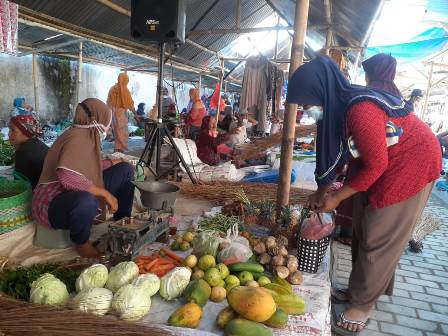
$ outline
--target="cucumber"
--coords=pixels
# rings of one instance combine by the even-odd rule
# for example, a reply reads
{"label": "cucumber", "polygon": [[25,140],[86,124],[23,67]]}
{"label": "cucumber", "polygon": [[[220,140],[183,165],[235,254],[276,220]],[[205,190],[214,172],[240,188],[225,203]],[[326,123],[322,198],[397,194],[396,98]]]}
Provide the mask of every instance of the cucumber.
{"label": "cucumber", "polygon": [[262,265],[257,263],[242,262],[240,263],[236,263],[228,266],[229,269],[231,273],[237,273],[241,272],[246,271],[253,273],[260,273],[264,272],[264,268]]}

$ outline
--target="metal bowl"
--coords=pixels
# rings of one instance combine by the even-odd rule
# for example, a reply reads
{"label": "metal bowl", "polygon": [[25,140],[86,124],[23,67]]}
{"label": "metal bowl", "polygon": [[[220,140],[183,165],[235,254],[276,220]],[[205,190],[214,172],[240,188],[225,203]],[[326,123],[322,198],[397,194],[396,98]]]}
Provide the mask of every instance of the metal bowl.
{"label": "metal bowl", "polygon": [[180,188],[175,185],[168,183],[164,182],[150,181],[145,182],[133,182],[134,184],[139,190],[141,194],[141,199],[143,206],[151,209],[158,210],[171,210],[174,206],[177,196],[179,192]]}

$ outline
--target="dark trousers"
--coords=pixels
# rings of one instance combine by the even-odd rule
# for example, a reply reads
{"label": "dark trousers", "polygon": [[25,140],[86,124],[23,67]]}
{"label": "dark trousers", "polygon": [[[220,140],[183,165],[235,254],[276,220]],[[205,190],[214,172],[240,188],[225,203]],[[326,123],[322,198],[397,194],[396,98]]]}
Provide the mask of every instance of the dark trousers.
{"label": "dark trousers", "polygon": [[[48,214],[51,226],[55,229],[59,229],[70,230],[70,237],[73,242],[78,245],[82,245],[89,240],[91,227],[95,218],[99,213],[99,202],[97,198],[88,192],[84,191],[65,191],[55,197],[49,205]],[[132,166],[126,163],[119,163],[103,171],[103,176],[104,186],[118,201],[118,209],[114,216],[115,221],[131,215],[134,192],[134,186],[132,182],[134,175],[134,170]]]}

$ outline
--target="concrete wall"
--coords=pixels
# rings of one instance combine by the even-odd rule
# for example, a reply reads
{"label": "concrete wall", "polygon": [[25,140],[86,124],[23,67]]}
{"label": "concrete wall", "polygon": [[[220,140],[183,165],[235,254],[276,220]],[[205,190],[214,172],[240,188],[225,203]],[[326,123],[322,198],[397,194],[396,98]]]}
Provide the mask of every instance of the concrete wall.
{"label": "concrete wall", "polygon": [[[72,117],[73,109],[76,105],[76,98],[77,62],[59,58],[38,56],[37,61],[38,105],[38,114],[42,120],[55,122]],[[0,120],[7,121],[11,114],[13,99],[18,96],[24,96],[29,105],[36,106],[34,98],[32,68],[32,56],[16,57],[0,53]],[[80,100],[90,97],[95,97],[105,101],[110,87],[115,84],[120,70],[114,67],[89,64],[84,64],[79,96]],[[156,93],[157,77],[152,75],[134,72],[129,72],[130,82],[128,86],[131,92],[136,108],[139,102],[145,102],[147,110],[151,109],[156,99]],[[192,85],[188,83],[175,83],[179,110],[187,106],[189,100],[188,92]],[[168,90],[172,93],[172,88],[167,85]]]}

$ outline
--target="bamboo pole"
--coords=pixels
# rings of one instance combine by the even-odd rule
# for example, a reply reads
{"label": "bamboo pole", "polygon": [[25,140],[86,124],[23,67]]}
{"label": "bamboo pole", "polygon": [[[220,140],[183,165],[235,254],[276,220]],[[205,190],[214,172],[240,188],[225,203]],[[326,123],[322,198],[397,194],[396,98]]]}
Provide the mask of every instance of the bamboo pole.
{"label": "bamboo pole", "polygon": [[76,99],[75,103],[76,105],[79,101],[80,103],[80,87],[82,82],[82,78],[83,58],[83,44],[82,40],[79,44],[79,48],[78,65],[77,79],[76,90]]}
{"label": "bamboo pole", "polygon": [[429,75],[428,77],[428,81],[425,99],[424,104],[424,106],[421,113],[421,117],[423,120],[426,114],[427,114],[427,110],[428,102],[429,97],[432,86],[432,78],[433,74],[434,62],[431,62]]}
{"label": "bamboo pole", "polygon": [[37,74],[38,68],[37,70],[38,65],[37,64],[37,57],[36,53],[33,53],[32,56],[32,66],[33,84],[34,104],[34,110],[38,112],[39,111],[38,94],[38,89],[37,80],[38,82]]}
{"label": "bamboo pole", "polygon": [[326,55],[329,55],[330,48],[332,44],[333,35],[333,31],[331,26],[332,22],[331,4],[331,0],[324,0],[324,4],[326,20],[329,26],[327,30],[325,47],[325,51]]}
{"label": "bamboo pole", "polygon": [[[279,186],[277,194],[277,207],[288,205],[289,201],[290,183],[292,167],[293,146],[295,139],[295,133],[297,109],[297,104],[287,104],[285,113],[282,140],[280,165],[279,178],[280,176]],[[309,0],[297,0],[296,4],[293,41],[291,48],[291,59],[289,73],[289,78],[291,78],[294,72],[299,66],[303,64],[307,26],[309,7]]]}

